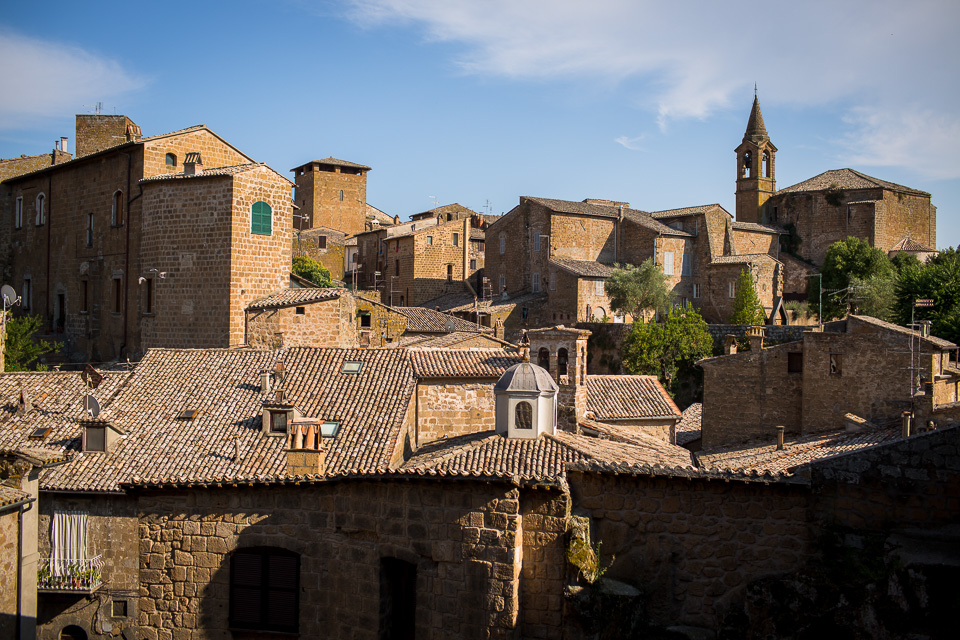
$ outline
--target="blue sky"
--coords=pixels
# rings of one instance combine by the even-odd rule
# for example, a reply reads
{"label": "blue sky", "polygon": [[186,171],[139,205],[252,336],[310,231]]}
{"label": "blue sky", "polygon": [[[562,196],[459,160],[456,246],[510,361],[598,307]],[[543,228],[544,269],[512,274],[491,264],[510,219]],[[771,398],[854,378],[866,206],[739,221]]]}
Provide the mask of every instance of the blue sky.
{"label": "blue sky", "polygon": [[954,0],[659,1],[633,0],[368,0],[195,3],[5,3],[0,26],[0,158],[47,152],[62,134],[73,151],[75,113],[92,113],[99,101],[105,113],[126,114],[150,135],[204,123],[251,156],[284,172],[308,160],[330,156],[369,165],[368,202],[400,217],[456,201],[477,211],[508,212],[523,194],[564,199],[609,198],[649,211],[717,202],[734,212],[735,149],[743,135],[756,81],[767,128],[778,150],[776,182],[780,189],[830,169],[845,167],[930,192],[938,209],[938,247],[960,246],[960,41],[954,33],[960,22],[960,4]]}

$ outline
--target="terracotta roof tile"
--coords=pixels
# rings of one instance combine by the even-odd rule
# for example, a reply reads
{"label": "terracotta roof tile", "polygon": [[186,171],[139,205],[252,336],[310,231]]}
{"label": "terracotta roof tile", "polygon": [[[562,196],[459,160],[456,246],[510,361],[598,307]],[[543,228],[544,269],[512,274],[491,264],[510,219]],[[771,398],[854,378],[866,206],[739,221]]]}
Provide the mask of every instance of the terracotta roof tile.
{"label": "terracotta roof tile", "polygon": [[716,256],[712,259],[711,264],[743,264],[760,261],[780,262],[768,254],[764,253],[762,254],[746,254],[738,255]]}
{"label": "terracotta roof tile", "polygon": [[614,267],[602,264],[595,261],[591,261],[575,260],[559,258],[552,258],[548,261],[551,265],[555,265],[570,273],[580,277],[605,278],[609,277],[614,271]]}
{"label": "terracotta roof tile", "polygon": [[643,463],[670,466],[688,466],[692,464],[690,452],[683,448],[660,439],[646,433],[638,426],[615,425],[598,421],[585,419],[580,421],[580,426],[588,431],[595,432],[599,438],[603,439],[642,447],[645,451]]}
{"label": "terracotta roof tile", "polygon": [[681,412],[659,382],[656,376],[628,375],[587,375],[588,398],[587,403],[587,411],[592,411],[598,420],[641,418],[668,416],[680,416]]}
{"label": "terracotta roof tile", "polygon": [[368,170],[372,170],[371,167],[364,165],[331,157],[326,157],[328,158],[314,160],[303,164],[291,170],[292,171],[304,166],[316,163],[319,164],[323,164]]}
{"label": "terracotta roof tile", "polygon": [[738,230],[750,231],[774,234],[784,234],[788,232],[776,226],[762,224],[736,221],[735,220],[732,224],[733,229]]}
{"label": "terracotta roof tile", "polygon": [[302,305],[338,298],[346,293],[345,289],[335,288],[292,288],[282,290],[251,302],[248,306],[247,310],[254,310]]}
{"label": "terracotta roof tile", "polygon": [[476,324],[448,314],[443,313],[424,307],[392,307],[392,310],[407,318],[406,331],[421,333],[448,333],[448,325],[452,326],[454,331],[475,333],[480,332]]}
{"label": "terracotta roof tile", "polygon": [[676,441],[678,445],[682,446],[701,438],[702,403],[694,403],[684,410],[680,421],[676,427]]}
{"label": "terracotta roof tile", "polygon": [[518,354],[512,354],[501,349],[417,349],[408,351],[415,375],[419,378],[455,378],[459,377],[474,378],[498,378],[510,367],[522,361]]}
{"label": "terracotta roof tile", "polygon": [[[850,318],[854,320],[854,323],[860,322],[890,331],[896,332],[907,336],[911,336],[915,337],[920,336],[918,332],[908,328],[878,319],[874,317],[863,315],[850,315],[847,324],[849,333]],[[932,335],[921,339],[938,349],[956,349],[957,345],[947,340]]]}
{"label": "terracotta roof tile", "polygon": [[904,238],[891,248],[891,251],[925,252],[934,252],[935,249],[913,239],[908,236]]}
{"label": "terracotta roof tile", "polygon": [[703,205],[652,212],[649,214],[655,218],[669,218],[696,215],[711,211],[719,210],[731,217],[734,217],[719,204],[709,204]]}
{"label": "terracotta roof tile", "polygon": [[848,190],[881,188],[897,192],[930,197],[929,193],[914,189],[894,183],[875,178],[848,168],[827,171],[802,182],[777,191],[777,195],[795,192],[821,191],[837,187]]}
{"label": "terracotta roof tile", "polygon": [[9,506],[21,502],[33,500],[30,494],[8,486],[0,485],[0,511]]}

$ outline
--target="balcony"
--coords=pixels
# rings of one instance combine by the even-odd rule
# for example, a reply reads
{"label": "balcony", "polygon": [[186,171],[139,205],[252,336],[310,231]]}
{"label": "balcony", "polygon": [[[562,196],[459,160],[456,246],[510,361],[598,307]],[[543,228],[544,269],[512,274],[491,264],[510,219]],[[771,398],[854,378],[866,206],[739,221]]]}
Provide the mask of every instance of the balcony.
{"label": "balcony", "polygon": [[38,592],[55,593],[92,593],[102,586],[102,574],[103,562],[101,554],[92,558],[84,559],[63,559],[41,558],[38,563]]}

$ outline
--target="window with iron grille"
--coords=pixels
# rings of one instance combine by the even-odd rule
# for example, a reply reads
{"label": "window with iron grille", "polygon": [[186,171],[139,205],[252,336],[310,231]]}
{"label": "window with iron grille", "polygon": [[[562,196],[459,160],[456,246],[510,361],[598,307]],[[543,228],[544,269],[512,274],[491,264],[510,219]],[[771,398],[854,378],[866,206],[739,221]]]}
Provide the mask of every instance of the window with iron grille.
{"label": "window with iron grille", "polygon": [[264,630],[297,633],[299,625],[299,554],[283,549],[272,547],[238,549],[232,556],[230,564],[230,627],[238,629]]}

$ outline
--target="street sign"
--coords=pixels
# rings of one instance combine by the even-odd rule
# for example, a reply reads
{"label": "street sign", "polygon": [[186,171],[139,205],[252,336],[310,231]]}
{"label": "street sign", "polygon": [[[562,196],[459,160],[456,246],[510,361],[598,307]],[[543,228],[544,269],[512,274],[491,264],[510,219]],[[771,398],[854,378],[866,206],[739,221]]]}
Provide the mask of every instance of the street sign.
{"label": "street sign", "polygon": [[914,304],[914,306],[919,308],[928,307],[934,307],[934,299],[917,299]]}

